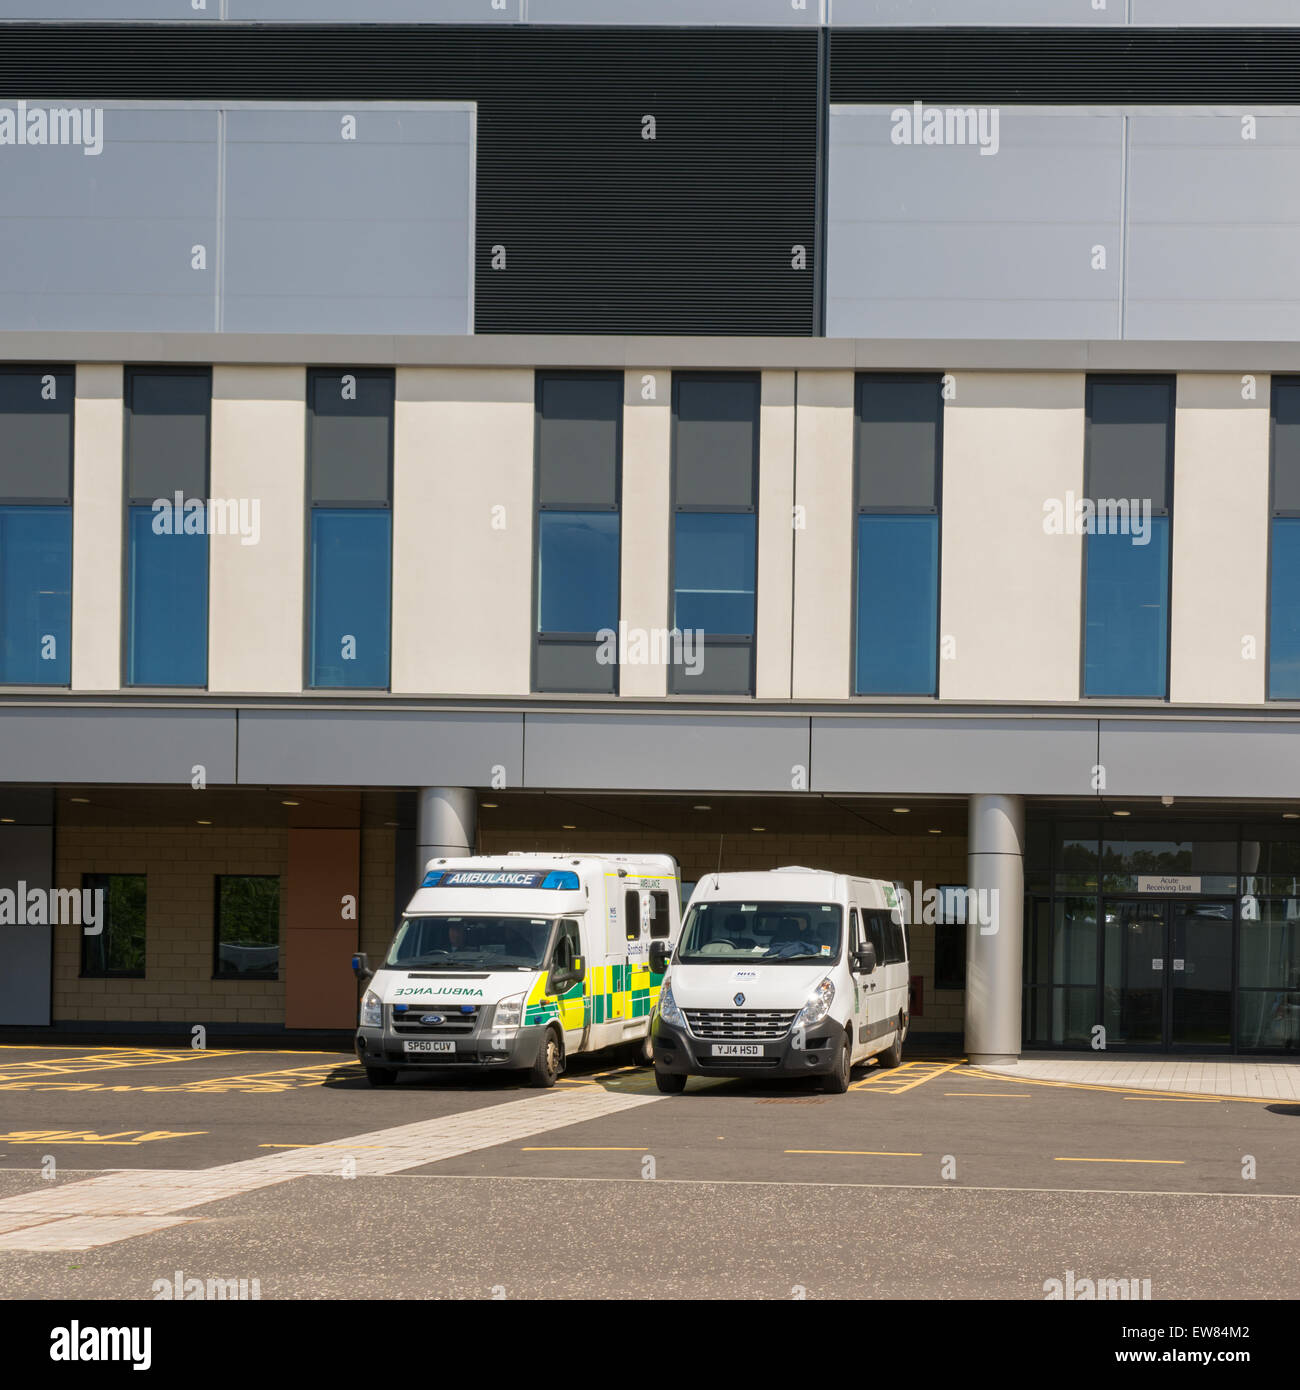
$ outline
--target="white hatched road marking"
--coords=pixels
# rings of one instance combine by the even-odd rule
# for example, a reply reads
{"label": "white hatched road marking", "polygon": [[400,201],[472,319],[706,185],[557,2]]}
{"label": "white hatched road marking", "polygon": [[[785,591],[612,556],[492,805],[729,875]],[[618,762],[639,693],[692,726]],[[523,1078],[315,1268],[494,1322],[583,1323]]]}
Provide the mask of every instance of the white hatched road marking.
{"label": "white hatched road marking", "polygon": [[358,1177],[392,1174],[631,1109],[663,1099],[658,1095],[637,1095],[585,1089],[561,1091],[336,1140],[330,1150],[304,1149],[197,1170],[125,1170],[52,1188],[42,1188],[0,1200],[0,1250],[82,1250],[157,1231],[186,1220],[177,1212],[307,1175],[340,1175],[344,1147]]}

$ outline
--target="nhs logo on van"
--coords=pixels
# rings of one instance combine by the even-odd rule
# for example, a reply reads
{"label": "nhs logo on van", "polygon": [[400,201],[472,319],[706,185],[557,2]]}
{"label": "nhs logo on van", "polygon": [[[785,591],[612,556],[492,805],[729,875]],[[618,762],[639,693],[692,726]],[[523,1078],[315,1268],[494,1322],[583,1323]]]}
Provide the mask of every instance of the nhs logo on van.
{"label": "nhs logo on van", "polygon": [[421,888],[515,888],[575,891],[580,887],[577,874],[570,871],[499,871],[477,870],[435,870],[427,873],[420,884]]}

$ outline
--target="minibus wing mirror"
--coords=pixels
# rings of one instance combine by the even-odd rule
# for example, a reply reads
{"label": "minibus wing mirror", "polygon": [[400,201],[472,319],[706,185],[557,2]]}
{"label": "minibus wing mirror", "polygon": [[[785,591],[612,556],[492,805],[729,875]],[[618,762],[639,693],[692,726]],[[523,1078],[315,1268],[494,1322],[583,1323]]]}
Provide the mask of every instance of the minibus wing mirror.
{"label": "minibus wing mirror", "polygon": [[858,970],[862,973],[869,974],[873,972],[877,964],[874,945],[868,942],[860,946],[856,954],[856,962]]}

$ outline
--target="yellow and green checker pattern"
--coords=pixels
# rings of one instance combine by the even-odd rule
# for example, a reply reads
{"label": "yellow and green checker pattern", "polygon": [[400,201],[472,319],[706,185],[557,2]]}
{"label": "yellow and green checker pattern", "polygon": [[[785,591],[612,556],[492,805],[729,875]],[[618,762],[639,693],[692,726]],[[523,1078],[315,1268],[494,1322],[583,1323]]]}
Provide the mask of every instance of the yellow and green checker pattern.
{"label": "yellow and green checker pattern", "polygon": [[589,1025],[619,1020],[631,1020],[648,1017],[658,997],[663,976],[653,973],[644,962],[588,967],[585,980],[558,997],[546,993],[549,977],[545,972],[538,978],[526,1002],[524,1024],[529,1027],[558,1017],[565,1031],[577,1031]]}

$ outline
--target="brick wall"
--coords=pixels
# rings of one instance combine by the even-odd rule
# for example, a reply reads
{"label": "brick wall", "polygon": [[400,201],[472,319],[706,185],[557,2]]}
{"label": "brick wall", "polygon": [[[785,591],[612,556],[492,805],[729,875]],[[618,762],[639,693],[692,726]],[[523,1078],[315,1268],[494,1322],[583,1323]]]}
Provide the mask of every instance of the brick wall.
{"label": "brick wall", "polygon": [[[926,888],[967,882],[966,838],[932,835],[872,837],[775,836],[752,834],[724,838],[721,848],[722,871],[765,870],[787,865],[798,865],[861,876],[901,881],[909,890],[916,880]],[[524,847],[546,851],[671,853],[678,861],[684,881],[691,882],[720,867],[718,835],[668,835],[652,831],[603,834],[588,838],[574,832],[546,834],[496,833],[483,829],[478,852],[491,854]],[[914,1032],[963,1032],[964,992],[934,990],[934,926],[920,923],[909,928],[911,973],[923,977],[923,1015],[914,1020]]]}

